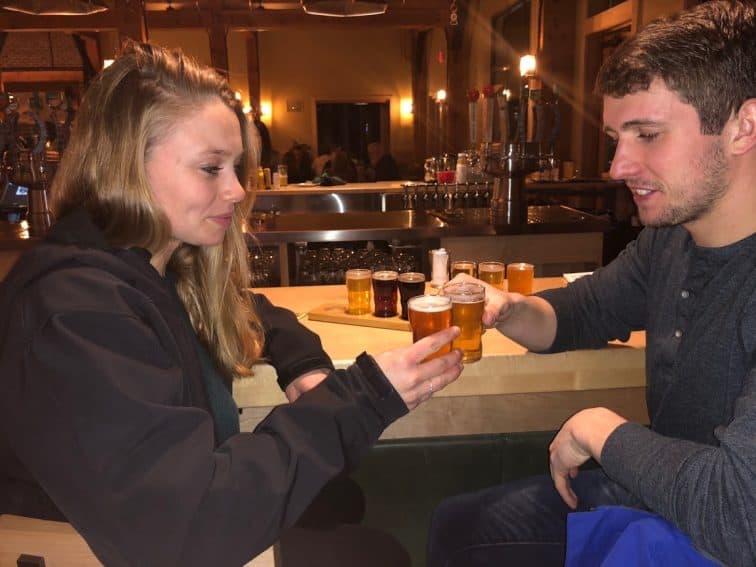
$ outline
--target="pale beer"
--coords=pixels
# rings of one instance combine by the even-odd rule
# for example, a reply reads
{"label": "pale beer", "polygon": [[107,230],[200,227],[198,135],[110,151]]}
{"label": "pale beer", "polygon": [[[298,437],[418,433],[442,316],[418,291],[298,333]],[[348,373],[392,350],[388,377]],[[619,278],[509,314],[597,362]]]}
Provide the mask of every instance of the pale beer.
{"label": "pale beer", "polygon": [[466,363],[479,360],[482,355],[482,333],[483,329],[482,318],[484,310],[485,294],[485,287],[479,284],[469,282],[449,284],[443,288],[443,293],[452,299],[452,324],[460,328],[460,335],[453,341],[452,346],[461,349],[463,353],[462,363]]}
{"label": "pale beer", "polygon": [[510,293],[516,292],[525,295],[529,295],[533,293],[534,270],[534,266],[528,263],[519,262],[515,263],[511,263],[507,265],[507,286]]}
{"label": "pale beer", "polygon": [[460,260],[456,261],[453,261],[451,267],[451,277],[453,277],[460,273],[465,273],[472,277],[476,277],[476,264],[474,261],[464,260]]}
{"label": "pale beer", "polygon": [[348,298],[347,313],[354,315],[360,315],[369,314],[371,310],[371,270],[367,269],[351,269],[346,272],[346,282]]}
{"label": "pale beer", "polygon": [[[413,343],[421,339],[451,326],[452,316],[452,303],[450,297],[435,295],[421,295],[413,297],[408,300],[408,311],[410,324],[413,335]],[[433,354],[426,358],[426,360],[440,356],[451,351],[451,343],[447,343]]]}
{"label": "pale beer", "polygon": [[478,266],[478,279],[500,290],[504,290],[505,286],[505,267],[503,263],[490,261],[491,262],[480,262]]}

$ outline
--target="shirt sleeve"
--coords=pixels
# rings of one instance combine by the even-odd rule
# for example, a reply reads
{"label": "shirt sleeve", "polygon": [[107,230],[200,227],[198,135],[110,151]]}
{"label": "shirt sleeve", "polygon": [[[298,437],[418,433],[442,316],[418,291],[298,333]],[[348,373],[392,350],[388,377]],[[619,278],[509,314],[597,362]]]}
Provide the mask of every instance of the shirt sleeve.
{"label": "shirt sleeve", "polygon": [[334,370],[334,366],[328,354],[323,350],[321,341],[317,334],[304,327],[290,310],[273,305],[264,295],[252,293],[252,298],[265,330],[265,341],[263,356],[276,370],[278,378],[278,383],[283,391],[296,378],[307,372],[318,369]]}
{"label": "shirt sleeve", "polygon": [[728,425],[717,429],[718,447],[663,436],[638,424],[626,423],[617,428],[606,441],[601,456],[602,467],[608,475],[641,499],[648,508],[663,516],[689,535],[696,546],[728,565],[747,567],[756,564],[756,365],[752,364],[742,394],[737,400],[734,418]]}
{"label": "shirt sleeve", "polygon": [[557,316],[557,330],[554,342],[545,352],[560,352],[568,350],[604,347],[609,341],[616,340],[627,341],[632,331],[642,329],[646,321],[646,296],[649,266],[649,257],[653,243],[653,235],[647,231],[643,231],[636,240],[630,243],[613,262],[594,271],[592,275],[581,278],[565,287],[546,290],[536,294],[551,304]]}
{"label": "shirt sleeve", "polygon": [[[147,302],[129,314],[126,309],[104,312],[88,309],[58,313],[31,328],[20,325],[16,337],[3,346],[0,370],[0,431],[20,461],[106,565],[242,565],[271,545],[285,528],[293,524],[325,483],[364,454],[388,424],[407,412],[406,406],[370,356],[362,355],[350,369],[336,371],[294,403],[277,407],[253,432],[236,434],[216,448],[211,414],[187,403],[186,369],[176,346],[174,330],[162,325],[152,306]],[[104,305],[119,303],[118,294],[113,294]]]}

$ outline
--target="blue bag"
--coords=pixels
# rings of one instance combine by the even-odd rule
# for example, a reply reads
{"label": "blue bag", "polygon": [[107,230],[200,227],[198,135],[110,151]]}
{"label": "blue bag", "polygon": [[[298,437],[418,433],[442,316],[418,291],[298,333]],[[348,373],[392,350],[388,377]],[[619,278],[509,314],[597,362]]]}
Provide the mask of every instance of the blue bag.
{"label": "blue bag", "polygon": [[689,538],[660,516],[640,510],[614,506],[605,506],[592,511],[568,514],[567,529],[567,543],[565,567],[716,567],[717,563],[705,557],[695,549]]}

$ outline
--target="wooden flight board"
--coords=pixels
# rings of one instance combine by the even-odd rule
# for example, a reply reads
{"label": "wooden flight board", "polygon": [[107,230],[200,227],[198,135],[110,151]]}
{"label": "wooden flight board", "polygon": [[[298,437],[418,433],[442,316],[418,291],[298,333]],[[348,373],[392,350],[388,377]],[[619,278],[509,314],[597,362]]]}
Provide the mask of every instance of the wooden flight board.
{"label": "wooden flight board", "polygon": [[409,331],[410,327],[409,322],[402,319],[398,316],[390,317],[377,317],[371,314],[359,315],[351,315],[346,312],[346,304],[339,302],[332,302],[322,304],[308,312],[308,320],[355,325],[405,331]]}

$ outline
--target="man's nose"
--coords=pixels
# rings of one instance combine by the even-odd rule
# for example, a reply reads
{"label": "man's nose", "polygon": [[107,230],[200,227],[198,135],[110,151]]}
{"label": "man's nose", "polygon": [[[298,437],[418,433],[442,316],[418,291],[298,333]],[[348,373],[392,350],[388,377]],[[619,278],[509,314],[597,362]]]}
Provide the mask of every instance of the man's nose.
{"label": "man's nose", "polygon": [[614,156],[612,160],[609,173],[611,178],[616,179],[624,179],[636,176],[640,173],[640,167],[637,152],[633,150],[632,146],[629,142],[620,140],[617,144]]}

